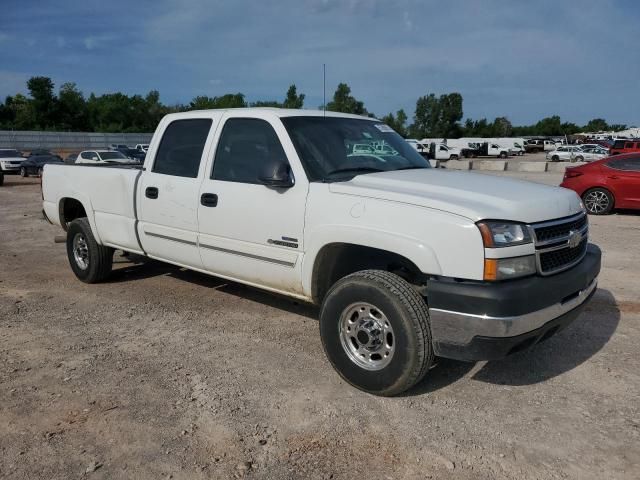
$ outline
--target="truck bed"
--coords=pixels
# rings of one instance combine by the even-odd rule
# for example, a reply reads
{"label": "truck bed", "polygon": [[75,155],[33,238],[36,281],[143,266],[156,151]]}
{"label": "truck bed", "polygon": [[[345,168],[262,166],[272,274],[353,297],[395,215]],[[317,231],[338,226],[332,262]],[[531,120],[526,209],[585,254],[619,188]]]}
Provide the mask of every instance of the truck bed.
{"label": "truck bed", "polygon": [[142,253],[135,231],[136,216],[135,195],[137,177],[141,172],[141,166],[119,165],[86,165],[50,164],[45,166],[43,177],[43,204],[45,213],[51,222],[66,228],[63,215],[66,198],[74,198],[82,203],[93,231],[100,243],[138,253]]}

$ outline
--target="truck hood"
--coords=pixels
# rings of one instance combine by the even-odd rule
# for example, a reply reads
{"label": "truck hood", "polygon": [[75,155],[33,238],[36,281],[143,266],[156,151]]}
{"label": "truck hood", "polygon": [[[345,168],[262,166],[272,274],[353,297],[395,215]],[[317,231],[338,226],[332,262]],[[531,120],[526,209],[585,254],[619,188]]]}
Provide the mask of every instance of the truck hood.
{"label": "truck hood", "polygon": [[329,185],[330,191],[337,194],[344,194],[405,203],[440,210],[465,217],[475,222],[484,219],[509,220],[530,223],[569,216],[582,211],[582,204],[576,193],[570,190],[531,182],[492,175],[441,169],[416,169],[375,173],[360,175],[347,182],[337,182]]}

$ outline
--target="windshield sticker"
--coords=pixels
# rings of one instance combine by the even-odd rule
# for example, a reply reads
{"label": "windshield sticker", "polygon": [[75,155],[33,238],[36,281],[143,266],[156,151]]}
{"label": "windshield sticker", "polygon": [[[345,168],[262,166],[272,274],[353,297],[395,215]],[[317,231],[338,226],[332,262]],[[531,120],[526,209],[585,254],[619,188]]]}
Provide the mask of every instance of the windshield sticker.
{"label": "windshield sticker", "polygon": [[384,133],[391,133],[395,131],[392,128],[385,124],[375,124],[374,126],[380,131]]}

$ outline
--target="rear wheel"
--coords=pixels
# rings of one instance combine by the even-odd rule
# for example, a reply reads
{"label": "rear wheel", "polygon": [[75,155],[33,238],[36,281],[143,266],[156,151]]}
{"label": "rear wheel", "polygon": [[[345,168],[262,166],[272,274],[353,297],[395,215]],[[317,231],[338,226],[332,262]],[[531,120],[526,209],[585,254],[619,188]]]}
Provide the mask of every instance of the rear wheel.
{"label": "rear wheel", "polygon": [[71,267],[77,278],[86,283],[96,283],[106,279],[110,273],[112,268],[113,255],[114,249],[100,245],[96,241],[87,218],[80,218],[72,221],[68,228],[66,241],[68,257]]}
{"label": "rear wheel", "polygon": [[555,162],[559,161],[559,157],[557,155],[553,155],[551,158],[552,161]]}
{"label": "rear wheel", "polygon": [[459,156],[455,154],[454,154],[450,156],[450,159],[453,160],[458,160],[459,158]]}
{"label": "rear wheel", "polygon": [[505,152],[501,152],[499,156],[502,160],[503,159],[507,158],[507,154]]}
{"label": "rear wheel", "polygon": [[597,215],[605,215],[610,213],[614,206],[614,198],[610,191],[603,188],[593,188],[584,193],[582,197],[585,207],[590,214]]}
{"label": "rear wheel", "polygon": [[20,174],[22,178],[28,177],[28,173],[26,168],[25,167],[21,167],[20,170]]}
{"label": "rear wheel", "polygon": [[582,162],[584,161],[584,157],[582,156],[576,156],[575,159],[576,162]]}
{"label": "rear wheel", "polygon": [[378,270],[367,270],[352,274],[339,280],[328,292],[322,304],[320,319],[320,333],[326,355],[341,377],[355,387],[375,395],[388,396],[396,395],[410,388],[422,379],[433,361],[433,354],[428,309],[424,300],[409,283],[395,274]]}

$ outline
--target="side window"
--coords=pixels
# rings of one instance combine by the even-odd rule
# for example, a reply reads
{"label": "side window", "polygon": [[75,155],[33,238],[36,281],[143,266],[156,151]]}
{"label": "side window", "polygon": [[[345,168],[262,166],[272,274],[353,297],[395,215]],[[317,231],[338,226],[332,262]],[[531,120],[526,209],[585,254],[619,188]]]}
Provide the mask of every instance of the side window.
{"label": "side window", "polygon": [[193,178],[197,177],[205,143],[212,124],[212,119],[187,119],[172,121],[164,132],[161,142],[156,155],[152,171],[157,173],[176,176]]}
{"label": "side window", "polygon": [[634,143],[632,142],[626,142],[624,146],[625,149],[630,149],[634,147]]}
{"label": "side window", "polygon": [[90,160],[95,156],[97,156],[95,152],[84,151],[86,152],[82,152],[81,157],[84,159]]}
{"label": "side window", "polygon": [[633,158],[629,159],[624,159],[614,160],[607,163],[607,166],[616,170],[640,172],[640,158]]}
{"label": "side window", "polygon": [[263,165],[270,160],[286,159],[285,153],[274,129],[268,122],[260,119],[242,118],[233,118],[226,121],[217,146],[211,178],[216,180],[254,184],[262,184],[259,180]]}

